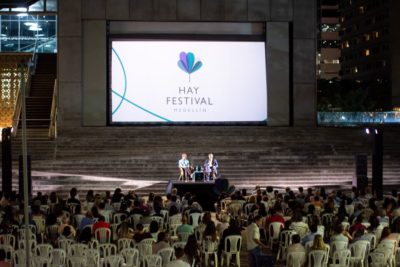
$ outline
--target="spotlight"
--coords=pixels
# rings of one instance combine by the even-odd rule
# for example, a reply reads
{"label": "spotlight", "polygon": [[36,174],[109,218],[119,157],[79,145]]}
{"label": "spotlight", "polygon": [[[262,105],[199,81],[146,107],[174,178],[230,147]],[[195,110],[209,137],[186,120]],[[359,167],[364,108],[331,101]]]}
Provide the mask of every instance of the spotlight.
{"label": "spotlight", "polygon": [[376,135],[378,135],[378,129],[376,129],[374,130]]}
{"label": "spotlight", "polygon": [[367,133],[369,136],[370,132],[369,128],[365,128],[366,135]]}

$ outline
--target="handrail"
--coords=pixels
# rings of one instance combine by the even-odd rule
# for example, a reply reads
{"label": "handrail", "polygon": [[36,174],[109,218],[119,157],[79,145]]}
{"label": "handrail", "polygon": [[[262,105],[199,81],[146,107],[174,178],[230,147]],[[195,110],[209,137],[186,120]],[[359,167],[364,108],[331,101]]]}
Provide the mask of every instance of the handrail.
{"label": "handrail", "polygon": [[[36,38],[34,51],[30,60],[27,64],[24,62],[20,62],[17,68],[21,68],[20,87],[25,83],[25,89],[26,95],[29,95],[30,91],[31,83],[31,76],[35,73],[36,69],[37,61],[37,55],[36,51],[37,49],[38,41]],[[14,138],[17,134],[18,129],[22,106],[22,97],[20,89],[19,89],[17,93],[17,96],[16,101],[14,107],[14,112],[12,122],[12,135]],[[26,73],[23,72],[23,68],[24,68],[27,67]],[[26,79],[24,78],[27,77]]]}
{"label": "handrail", "polygon": [[58,103],[58,84],[57,79],[55,79],[54,84],[53,94],[51,110],[50,119],[49,133],[49,137],[52,138],[56,139],[57,137],[57,123]]}

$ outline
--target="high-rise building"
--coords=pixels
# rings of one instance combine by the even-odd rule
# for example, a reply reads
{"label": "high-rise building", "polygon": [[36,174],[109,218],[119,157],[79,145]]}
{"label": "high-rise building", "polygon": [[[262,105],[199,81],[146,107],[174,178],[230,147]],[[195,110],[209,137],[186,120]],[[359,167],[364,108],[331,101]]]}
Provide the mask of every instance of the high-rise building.
{"label": "high-rise building", "polygon": [[339,33],[340,29],[338,8],[339,8],[339,0],[318,0],[318,24],[319,34],[317,66],[318,66],[318,79],[325,79],[329,80],[335,78],[339,78],[340,68],[340,37]]}
{"label": "high-rise building", "polygon": [[339,7],[340,10],[341,36],[342,41],[341,45],[342,53],[341,62],[342,78],[360,81],[372,81],[380,83],[390,83],[391,74],[390,69],[391,60],[389,31],[390,25],[390,0],[341,0]]}

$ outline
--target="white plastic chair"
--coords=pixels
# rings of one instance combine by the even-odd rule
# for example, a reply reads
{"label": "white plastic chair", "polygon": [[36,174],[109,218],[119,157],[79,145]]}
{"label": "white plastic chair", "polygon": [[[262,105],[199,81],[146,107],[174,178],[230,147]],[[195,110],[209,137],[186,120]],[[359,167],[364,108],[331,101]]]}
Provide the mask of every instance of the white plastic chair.
{"label": "white plastic chair", "polygon": [[10,245],[0,245],[0,249],[4,250],[4,251],[6,255],[6,260],[10,261],[10,263],[13,259],[14,255],[14,247],[13,247]]}
{"label": "white plastic chair", "polygon": [[296,231],[292,230],[283,230],[285,231],[281,231],[279,241],[279,247],[277,255],[277,260],[285,258],[286,248],[290,245],[292,240],[292,236],[296,234]]}
{"label": "white plastic chair", "polygon": [[59,247],[59,248],[64,250],[67,254],[68,256],[70,252],[70,249],[71,245],[75,243],[73,240],[67,239],[61,239],[58,241]]}
{"label": "white plastic chair", "polygon": [[[35,247],[37,246],[37,241],[33,239],[30,239],[28,245],[30,249],[33,253]],[[25,249],[25,245],[26,241],[23,239],[24,240],[19,240],[18,247],[20,249]]]}
{"label": "white plastic chair", "polygon": [[122,251],[124,249],[128,248],[132,248],[134,247],[134,243],[133,239],[125,238],[120,238],[117,243],[118,247],[118,251]]}
{"label": "white plastic chair", "polygon": [[123,222],[123,218],[127,218],[127,215],[124,213],[115,213],[113,216],[113,223],[115,224],[119,224]]}
{"label": "white plastic chair", "polygon": [[299,225],[292,225],[294,226],[290,226],[290,229],[294,230],[300,237],[302,239],[306,236],[309,230],[308,227],[303,226]]}
{"label": "white plastic chair", "polygon": [[10,234],[4,234],[6,235],[1,235],[0,238],[0,245],[8,245],[14,248],[15,248],[16,240],[14,235]]}
{"label": "white plastic chair", "polygon": [[114,244],[107,243],[105,244],[100,244],[99,247],[100,255],[103,257],[107,257],[112,255],[116,255],[117,253],[117,246]]}
{"label": "white plastic chair", "polygon": [[351,251],[348,249],[344,249],[346,250],[338,250],[333,253],[332,262],[333,263],[328,266],[330,267],[349,267],[351,262]]}
{"label": "white plastic chair", "polygon": [[65,250],[61,249],[52,249],[51,254],[51,266],[58,266],[56,267],[64,266],[66,262],[66,255],[67,255]]}
{"label": "white plastic chair", "polygon": [[26,266],[26,254],[24,249],[20,249],[15,251],[14,250],[13,261],[13,266],[15,267],[19,267]]}
{"label": "white plastic chair", "polygon": [[89,266],[100,266],[100,254],[99,250],[95,249],[88,249],[83,252],[83,255],[86,261],[86,264]]}
{"label": "white plastic chair", "polygon": [[272,222],[271,224],[270,222],[268,234],[269,234],[269,241],[270,249],[273,249],[273,244],[279,241],[279,236],[282,229],[284,229],[284,224],[280,222]]}
{"label": "white plastic chair", "polygon": [[213,256],[214,258],[214,266],[217,267],[218,265],[218,256],[217,252],[218,248],[218,244],[217,242],[213,242],[210,238],[205,239],[207,240],[203,240],[202,247],[202,252],[201,250],[202,255],[204,255],[205,262],[204,263],[206,267],[208,266],[209,256]]}
{"label": "white plastic chair", "polygon": [[364,242],[358,241],[350,245],[350,250],[352,255],[351,260],[351,262],[353,266],[357,266],[364,267],[364,263],[366,256],[368,252],[369,251],[368,246],[365,242],[369,242],[367,241]]}
{"label": "white plastic chair", "polygon": [[134,226],[134,229],[136,229],[137,224],[142,220],[143,216],[139,214],[134,214],[130,216],[129,216],[128,220],[130,223],[130,224]]}
{"label": "white plastic chair", "polygon": [[79,257],[73,256],[75,257],[68,257],[67,260],[67,267],[86,267],[86,259],[83,257]]}
{"label": "white plastic chair", "polygon": [[179,239],[180,242],[187,242],[188,239],[191,234],[192,233],[182,232],[180,233],[177,234],[177,235]]}
{"label": "white plastic chair", "polygon": [[372,267],[386,267],[387,265],[385,254],[383,252],[379,252],[373,251],[375,252],[370,253],[368,259],[369,257],[370,261],[369,266]]}
{"label": "white plastic chair", "polygon": [[111,230],[107,228],[100,228],[96,229],[94,234],[95,238],[99,241],[100,244],[110,243],[111,241]]}
{"label": "white plastic chair", "polygon": [[124,259],[125,263],[127,267],[139,267],[139,250],[135,248],[126,248],[121,251],[120,250],[120,254]]}
{"label": "white plastic chair", "polygon": [[291,253],[287,253],[286,262],[286,267],[303,267],[306,262],[306,253],[304,252],[289,252]]}
{"label": "white plastic chair", "polygon": [[195,229],[199,224],[201,220],[202,214],[202,213],[195,212],[197,213],[193,213],[189,214],[189,224],[191,224]]}
{"label": "white plastic chair", "polygon": [[47,226],[46,229],[47,238],[50,242],[55,243],[59,235],[58,230],[58,225],[49,225],[51,226]]}
{"label": "white plastic chair", "polygon": [[156,253],[162,257],[162,265],[164,266],[168,263],[174,259],[174,249],[171,247],[167,247],[169,248],[164,248],[159,250],[159,251]]}
{"label": "white plastic chair", "polygon": [[35,255],[38,256],[46,258],[50,260],[51,260],[53,247],[51,245],[47,244],[38,244],[35,248]]}
{"label": "white plastic chair", "polygon": [[33,267],[50,267],[50,259],[46,257],[37,256],[33,256],[32,259],[33,263]]}
{"label": "white plastic chair", "polygon": [[138,248],[140,259],[143,260],[144,256],[153,254],[152,253],[152,244],[144,243],[141,242],[137,244],[136,245],[137,250]]}
{"label": "white plastic chair", "polygon": [[75,243],[77,244],[71,244],[70,247],[68,255],[69,253],[69,257],[70,256],[82,257],[85,250],[89,249],[88,245],[79,243]]}
{"label": "white plastic chair", "polygon": [[324,267],[326,261],[327,255],[326,251],[322,250],[312,250],[314,251],[310,251],[308,255],[308,267]]}
{"label": "white plastic chair", "polygon": [[171,245],[175,248],[179,247],[183,249],[186,245],[186,242],[176,242]]}
{"label": "white plastic chair", "polygon": [[120,267],[122,266],[124,262],[124,258],[122,256],[116,255],[110,255],[112,256],[105,257],[104,260],[104,267]]}
{"label": "white plastic chair", "polygon": [[140,243],[144,243],[152,245],[154,242],[155,244],[155,239],[151,238],[146,238],[142,240],[141,239]]}
{"label": "white plastic chair", "polygon": [[31,219],[35,222],[37,229],[37,234],[42,236],[42,243],[43,241],[43,237],[46,230],[46,223],[44,218],[40,217],[34,217]]}
{"label": "white plastic chair", "polygon": [[377,244],[376,240],[376,236],[374,234],[370,233],[366,234],[365,234],[361,237],[364,237],[362,238],[370,242],[370,250],[372,250],[376,248]]}
{"label": "white plastic chair", "polygon": [[343,250],[348,249],[348,241],[332,241],[330,244],[331,247],[330,254],[328,255],[332,256],[335,251],[339,250]]}
{"label": "white plastic chair", "polygon": [[226,257],[227,262],[227,266],[230,266],[231,257],[234,255],[235,257],[237,266],[240,267],[240,254],[242,243],[242,237],[238,235],[230,235],[232,236],[227,236],[225,239],[224,250],[222,251],[221,260],[221,266],[224,266],[224,258]]}
{"label": "white plastic chair", "polygon": [[143,258],[143,267],[162,267],[162,257],[160,255],[154,254],[150,254],[152,255],[145,255]]}

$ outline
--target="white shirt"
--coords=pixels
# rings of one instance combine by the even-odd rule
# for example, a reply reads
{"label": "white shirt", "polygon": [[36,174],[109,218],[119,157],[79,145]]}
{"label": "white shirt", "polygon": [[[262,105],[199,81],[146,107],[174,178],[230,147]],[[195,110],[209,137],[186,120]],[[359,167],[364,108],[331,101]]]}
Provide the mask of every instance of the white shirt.
{"label": "white shirt", "polygon": [[247,249],[249,251],[254,249],[259,246],[254,240],[255,239],[261,240],[260,239],[260,233],[259,228],[256,223],[253,222],[247,227],[246,231]]}
{"label": "white shirt", "polygon": [[166,267],[190,267],[190,264],[182,260],[178,259],[179,260],[175,260],[168,262],[170,263],[167,263]]}
{"label": "white shirt", "polygon": [[187,159],[180,159],[179,162],[179,167],[182,168],[188,168],[189,166],[189,160]]}

